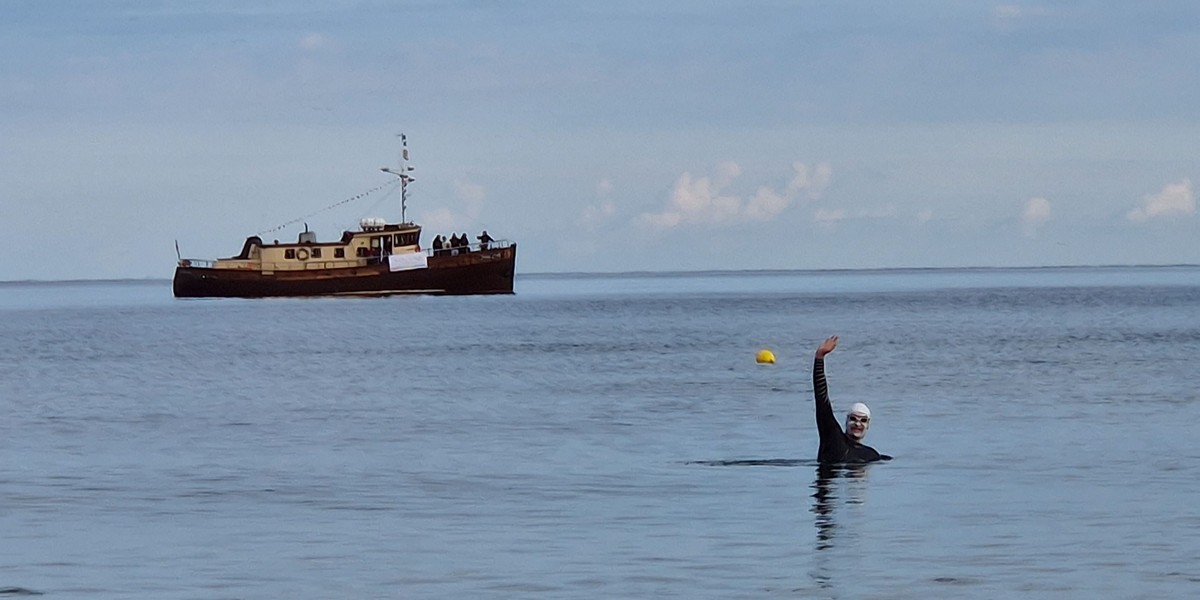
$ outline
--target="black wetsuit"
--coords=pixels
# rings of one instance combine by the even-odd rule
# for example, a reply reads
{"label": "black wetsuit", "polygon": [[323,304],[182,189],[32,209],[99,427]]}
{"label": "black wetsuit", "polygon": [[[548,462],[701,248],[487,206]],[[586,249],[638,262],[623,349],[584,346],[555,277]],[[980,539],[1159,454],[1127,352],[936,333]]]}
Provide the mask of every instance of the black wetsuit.
{"label": "black wetsuit", "polygon": [[854,440],[844,433],[833,411],[829,396],[822,358],[815,358],[813,370],[813,378],[816,420],[820,441],[817,460],[821,463],[862,463],[883,460],[890,460],[890,456],[882,455],[874,449]]}

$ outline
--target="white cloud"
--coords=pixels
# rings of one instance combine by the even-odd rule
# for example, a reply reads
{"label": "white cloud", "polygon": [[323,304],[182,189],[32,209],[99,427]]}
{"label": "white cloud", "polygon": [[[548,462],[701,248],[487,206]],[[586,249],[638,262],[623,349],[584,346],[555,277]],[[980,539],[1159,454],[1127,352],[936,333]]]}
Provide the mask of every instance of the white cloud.
{"label": "white cloud", "polygon": [[812,218],[815,223],[828,227],[833,227],[837,222],[862,219],[867,220],[892,219],[897,217],[898,213],[894,205],[885,205],[880,207],[850,211],[843,208],[832,209],[820,208],[814,211]]}
{"label": "white cloud", "polygon": [[916,218],[917,222],[923,224],[928,222],[932,220],[934,215],[932,210],[928,209],[923,209],[916,214]]}
{"label": "white cloud", "polygon": [[745,213],[748,218],[765,221],[784,211],[789,203],[788,198],[779,194],[764,185],[759,188],[754,197],[750,199],[746,206]]}
{"label": "white cloud", "polygon": [[716,180],[714,184],[718,189],[723,189],[729,185],[742,174],[742,168],[736,163],[732,161],[725,161],[717,165],[717,173]]}
{"label": "white cloud", "polygon": [[1180,182],[1166,185],[1159,193],[1144,197],[1142,204],[1127,213],[1127,219],[1132,222],[1139,223],[1154,218],[1176,216],[1190,216],[1196,214],[1196,202],[1190,180],[1185,178]]}
{"label": "white cloud", "polygon": [[837,222],[847,219],[847,212],[843,209],[817,209],[813,215],[813,220],[820,224],[831,226]]}
{"label": "white cloud", "polygon": [[682,215],[678,213],[667,212],[658,214],[644,213],[638,217],[638,221],[641,225],[662,229],[670,229],[679,225],[682,219]]}
{"label": "white cloud", "polygon": [[424,230],[430,232],[434,232],[434,235],[447,231],[455,231],[462,226],[463,220],[460,216],[446,208],[440,208],[424,214],[421,220]]}
{"label": "white cloud", "polygon": [[1033,197],[1027,201],[1021,215],[1021,219],[1024,226],[1025,235],[1032,237],[1042,225],[1050,219],[1052,212],[1050,203],[1047,199],[1040,197]]}
{"label": "white cloud", "polygon": [[583,225],[593,225],[607,221],[613,217],[616,213],[615,205],[610,201],[604,200],[597,204],[586,206],[579,220]]}
{"label": "white cloud", "polygon": [[451,210],[447,208],[439,208],[421,215],[421,221],[425,229],[433,232],[454,231],[472,228],[476,223],[486,197],[486,193],[482,185],[456,180],[453,184],[455,196],[460,202],[461,210]]}
{"label": "white cloud", "polygon": [[455,180],[454,184],[456,195],[462,200],[473,206],[477,206],[482,203],[485,197],[484,189],[481,185],[467,182]]}
{"label": "white cloud", "polygon": [[641,214],[637,219],[639,225],[667,229],[686,224],[726,222],[731,221],[767,221],[786,211],[800,193],[805,191],[810,198],[816,198],[832,179],[832,167],[827,163],[823,163],[810,170],[808,166],[800,162],[793,163],[793,175],[782,193],[768,186],[760,186],[754,195],[747,200],[724,192],[743,173],[741,166],[733,161],[718,164],[712,177],[695,177],[689,172],[682,173],[672,188],[670,200],[662,212]]}
{"label": "white cloud", "polygon": [[828,186],[832,178],[832,167],[827,163],[820,163],[812,170],[811,175],[808,166],[801,162],[794,162],[793,167],[795,172],[788,186],[787,193],[790,198],[801,191],[807,190],[810,197],[815,198]]}
{"label": "white cloud", "polygon": [[308,50],[313,50],[328,46],[330,42],[326,36],[317,33],[313,33],[305,36],[301,39],[300,44],[301,47]]}
{"label": "white cloud", "polygon": [[677,180],[672,190],[670,200],[665,210],[660,213],[644,213],[638,218],[641,224],[664,229],[672,228],[684,223],[705,223],[718,222],[736,217],[742,207],[742,199],[732,196],[721,196],[721,190],[740,174],[740,168],[734,163],[724,163],[719,165],[715,183],[708,177],[693,178],[690,172],[683,173]]}
{"label": "white cloud", "polygon": [[586,206],[580,215],[578,222],[585,226],[595,226],[610,220],[616,215],[616,207],[612,201],[606,199],[612,192],[614,186],[610,178],[604,178],[599,181],[596,187],[597,203]]}

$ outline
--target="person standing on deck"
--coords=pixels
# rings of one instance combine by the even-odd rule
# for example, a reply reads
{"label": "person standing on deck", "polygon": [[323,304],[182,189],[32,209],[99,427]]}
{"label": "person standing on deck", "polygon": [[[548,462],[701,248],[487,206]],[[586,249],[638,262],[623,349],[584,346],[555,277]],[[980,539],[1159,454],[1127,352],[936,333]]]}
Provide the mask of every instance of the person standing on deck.
{"label": "person standing on deck", "polygon": [[824,358],[836,348],[838,341],[838,336],[830,336],[816,350],[813,369],[813,380],[816,422],[820,440],[818,454],[818,462],[825,464],[846,463],[862,463],[883,460],[891,460],[890,456],[882,455],[874,449],[862,443],[870,424],[870,410],[864,403],[854,403],[846,417],[846,431],[843,431],[836,418],[830,401],[824,369]]}
{"label": "person standing on deck", "polygon": [[488,234],[486,230],[483,230],[481,235],[476,237],[479,240],[480,250],[488,250],[490,243],[495,240]]}

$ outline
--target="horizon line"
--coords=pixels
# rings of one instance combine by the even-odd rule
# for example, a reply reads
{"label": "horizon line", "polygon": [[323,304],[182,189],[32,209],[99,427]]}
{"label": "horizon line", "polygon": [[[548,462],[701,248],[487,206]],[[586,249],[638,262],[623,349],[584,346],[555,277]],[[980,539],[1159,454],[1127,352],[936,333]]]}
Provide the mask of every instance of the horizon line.
{"label": "horizon line", "polygon": [[[516,273],[516,277],[543,277],[622,276],[643,276],[664,275],[669,276],[741,274],[748,273],[774,274],[797,273],[828,273],[930,271],[985,271],[1018,270],[1093,269],[1134,268],[1198,268],[1200,263],[1170,263],[1166,264],[1119,264],[1012,266],[875,267],[771,269],[718,269],[682,270],[586,271],[554,271],[523,273]],[[0,285],[23,284],[117,283],[140,282],[171,282],[172,278],[154,277],[127,278],[67,279],[34,279],[0,280]]]}

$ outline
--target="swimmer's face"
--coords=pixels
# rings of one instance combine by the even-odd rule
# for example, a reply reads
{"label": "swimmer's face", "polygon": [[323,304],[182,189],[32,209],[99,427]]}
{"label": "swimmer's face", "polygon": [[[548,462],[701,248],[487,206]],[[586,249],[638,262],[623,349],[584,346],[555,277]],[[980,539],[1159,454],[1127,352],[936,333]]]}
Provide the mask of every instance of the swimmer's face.
{"label": "swimmer's face", "polygon": [[852,412],[847,415],[846,420],[846,431],[849,436],[856,441],[861,441],[865,436],[870,425],[870,417],[862,413]]}

